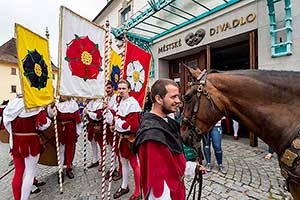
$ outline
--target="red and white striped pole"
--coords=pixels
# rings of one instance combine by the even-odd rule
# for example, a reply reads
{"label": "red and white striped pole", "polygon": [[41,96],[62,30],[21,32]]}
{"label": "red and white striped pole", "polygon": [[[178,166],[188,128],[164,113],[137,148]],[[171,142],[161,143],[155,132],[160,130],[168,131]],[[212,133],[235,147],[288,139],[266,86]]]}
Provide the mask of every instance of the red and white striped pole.
{"label": "red and white striped pole", "polygon": [[[103,129],[103,143],[102,147],[101,166],[101,173],[102,171],[101,180],[101,199],[104,200],[105,200],[105,193],[106,185],[105,181],[106,167],[106,147],[107,127],[107,121],[106,117],[107,109],[104,110]],[[109,21],[107,20],[105,24],[106,29],[105,38],[105,54],[104,52],[105,60],[105,67],[104,71],[105,75],[105,86],[107,82],[109,77],[108,68],[109,70],[109,60],[110,62],[109,54],[110,50],[109,43],[109,38],[110,34],[109,29]],[[105,100],[107,103],[107,94],[105,94]]]}
{"label": "red and white striped pole", "polygon": [[[108,186],[107,199],[110,200],[111,198],[111,190],[112,180],[112,176],[114,169],[114,164],[116,156],[115,146],[116,142],[116,134],[113,134],[113,140],[111,152],[112,152],[111,155],[110,165],[109,176],[109,182]],[[111,50],[111,46],[112,42],[110,39],[110,48]]]}
{"label": "red and white striped pole", "polygon": [[[111,191],[112,177],[114,169],[114,163],[116,159],[116,139],[117,135],[116,130],[114,130],[113,135],[112,149],[111,160],[110,166],[109,181],[108,190],[107,199],[110,200],[111,195]],[[120,69],[120,79],[123,79],[123,73],[125,57],[126,49],[126,31],[124,34],[124,40],[122,52],[122,57]]]}

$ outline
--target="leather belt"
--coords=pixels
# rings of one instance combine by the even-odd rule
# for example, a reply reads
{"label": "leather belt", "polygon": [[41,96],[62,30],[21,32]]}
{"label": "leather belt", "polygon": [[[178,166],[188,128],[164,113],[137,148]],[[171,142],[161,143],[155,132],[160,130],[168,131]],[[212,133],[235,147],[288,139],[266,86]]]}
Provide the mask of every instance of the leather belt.
{"label": "leather belt", "polygon": [[13,133],[13,135],[20,136],[38,136],[38,134],[36,133]]}

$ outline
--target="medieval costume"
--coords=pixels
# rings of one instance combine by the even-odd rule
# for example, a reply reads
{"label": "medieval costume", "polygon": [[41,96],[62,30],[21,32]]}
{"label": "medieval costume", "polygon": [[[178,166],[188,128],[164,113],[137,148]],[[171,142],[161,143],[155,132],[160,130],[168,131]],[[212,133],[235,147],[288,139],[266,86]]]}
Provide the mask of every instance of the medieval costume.
{"label": "medieval costume", "polygon": [[184,200],[185,198],[184,176],[191,177],[194,175],[197,164],[193,162],[186,162],[181,142],[179,124],[174,120],[169,117],[164,118],[152,113],[145,113],[144,116],[143,121],[137,135],[134,145],[134,152],[138,152],[141,171],[141,183],[145,199],[161,199]]}
{"label": "medieval costume", "polygon": [[[57,113],[57,122],[58,134],[58,138],[60,145],[60,151],[61,165],[66,164],[66,173],[69,178],[74,178],[74,175],[72,171],[72,164],[74,156],[77,139],[81,132],[81,127],[80,122],[81,122],[79,109],[78,105],[76,101],[72,99],[64,101],[56,103]],[[52,111],[47,111],[50,113]]]}
{"label": "medieval costume", "polygon": [[34,178],[36,171],[37,165],[40,155],[41,150],[40,145],[39,131],[42,131],[48,128],[51,124],[51,120],[47,116],[45,111],[41,108],[26,110],[25,109],[23,98],[17,98],[10,102],[4,110],[3,115],[3,122],[5,127],[8,132],[10,137],[9,141],[12,155],[14,160],[15,170],[14,176],[12,182],[12,187],[15,200],[27,200],[29,197]]}
{"label": "medieval costume", "polygon": [[[115,147],[115,158],[113,162],[113,169],[114,169],[112,177],[113,180],[116,181],[122,178],[122,167],[119,154],[119,145],[118,147],[120,137],[119,137],[118,133],[116,136]],[[113,115],[116,115],[116,110],[113,109],[116,109],[119,102],[117,102],[117,96],[116,94],[112,94],[114,95],[108,97],[108,106],[109,112],[113,113]],[[113,142],[113,131],[108,127],[111,125],[107,124],[107,144],[108,144],[110,148],[112,148]],[[116,166],[117,159],[118,158],[119,164],[119,168],[117,171]],[[106,179],[110,178],[109,177],[109,170],[106,174]]]}
{"label": "medieval costume", "polygon": [[87,118],[88,116],[88,123],[87,127],[88,135],[88,139],[91,143],[92,151],[92,163],[87,167],[90,168],[98,166],[99,166],[98,155],[98,149],[97,142],[101,148],[102,150],[103,142],[103,105],[102,100],[98,99],[99,100],[92,100],[86,105],[86,109],[88,110]]}
{"label": "medieval costume", "polygon": [[141,108],[140,108],[139,104],[134,97],[129,97],[121,100],[119,104],[115,110],[117,111],[115,115],[115,128],[118,133],[120,137],[119,148],[119,152],[121,157],[122,171],[123,180],[122,178],[122,184],[118,191],[114,195],[115,199],[129,192],[128,184],[129,174],[129,163],[132,168],[134,173],[135,187],[135,191],[130,199],[135,199],[139,197],[140,193],[140,168],[138,162],[137,155],[132,152],[132,145],[135,138],[135,135],[139,125],[139,112],[141,112]]}

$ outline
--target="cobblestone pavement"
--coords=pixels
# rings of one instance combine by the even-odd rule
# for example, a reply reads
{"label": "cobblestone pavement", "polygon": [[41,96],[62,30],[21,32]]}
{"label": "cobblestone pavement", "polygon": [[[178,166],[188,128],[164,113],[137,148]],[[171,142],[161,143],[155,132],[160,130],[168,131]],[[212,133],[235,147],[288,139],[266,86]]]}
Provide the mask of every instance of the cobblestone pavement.
{"label": "cobblestone pavement", "polygon": [[[203,184],[202,197],[203,200],[226,199],[231,200],[236,199],[240,200],[253,199],[263,200],[264,199],[291,199],[290,194],[284,190],[284,181],[280,173],[276,156],[270,160],[264,160],[264,156],[267,152],[267,147],[263,142],[259,141],[259,146],[256,148],[249,147],[249,139],[239,139],[237,142],[230,137],[225,135],[223,139],[223,163],[226,168],[226,174],[221,174],[218,170],[216,164],[213,168],[213,171],[205,175]],[[78,143],[74,163],[74,171],[75,177],[72,181],[65,176],[64,190],[63,194],[59,194],[59,188],[57,182],[57,178],[56,167],[48,167],[39,165],[37,176],[39,180],[46,181],[46,185],[41,187],[42,193],[31,195],[30,199],[50,200],[89,200],[100,199],[101,183],[100,174],[96,168],[91,169],[84,173],[82,159],[83,142],[81,137]],[[11,173],[0,181],[0,200],[7,200],[13,199],[11,187],[11,181],[13,173]],[[8,165],[10,158],[8,151],[8,145],[0,143],[0,176],[9,168]],[[116,191],[120,185],[122,181],[113,182],[112,189],[112,193]],[[133,178],[131,174],[130,179],[129,187],[133,189]],[[133,191],[131,190],[127,195],[120,199],[128,199]],[[186,181],[187,189],[192,181]],[[91,149],[88,144],[88,152],[90,156]]]}

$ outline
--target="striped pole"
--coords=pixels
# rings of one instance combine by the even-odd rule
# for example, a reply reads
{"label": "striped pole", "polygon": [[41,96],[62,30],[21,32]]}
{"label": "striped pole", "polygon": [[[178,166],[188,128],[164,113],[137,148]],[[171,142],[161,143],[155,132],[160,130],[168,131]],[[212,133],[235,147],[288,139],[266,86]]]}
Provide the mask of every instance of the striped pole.
{"label": "striped pole", "polygon": [[[115,161],[116,155],[116,139],[117,133],[116,128],[113,132],[113,140],[112,147],[111,164],[110,168],[109,183],[108,198],[108,200],[110,200],[110,189],[112,181],[113,167],[113,165]],[[124,74],[123,70],[124,71],[125,56],[126,52],[126,38],[127,30],[125,30],[124,35],[124,41],[123,45],[121,61],[120,72],[120,79],[123,79]],[[118,108],[117,111],[118,113]]]}
{"label": "striped pole", "polygon": [[127,33],[127,27],[124,32],[124,40],[122,50],[121,62],[120,71],[120,80],[124,79],[124,70],[125,66],[124,68],[125,61],[126,49],[127,45],[127,41],[126,37]]}
{"label": "striped pole", "polygon": [[[107,199],[110,200],[111,198],[111,190],[112,180],[112,176],[114,169],[114,164],[116,156],[116,152],[115,148],[116,144],[116,133],[117,132],[113,131],[113,140],[111,154],[110,166],[109,177],[108,191],[107,195]],[[112,42],[110,39],[110,49],[111,47]]]}
{"label": "striped pole", "polygon": [[[107,109],[104,110],[103,129],[103,141],[102,150],[101,169],[102,174],[101,183],[101,199],[104,200],[105,200],[105,193],[106,185],[105,181],[106,169],[106,146],[107,128],[107,118],[106,120]],[[105,70],[104,68],[105,76],[105,86],[109,77],[108,69],[109,67],[109,50],[110,52],[109,45],[109,38],[110,34],[109,29],[109,21],[107,20],[105,24],[106,28],[105,39],[105,55],[104,53],[105,61]],[[107,102],[107,94],[105,94],[105,100],[103,101]]]}
{"label": "striped pole", "polygon": [[60,156],[60,150],[58,138],[57,120],[56,115],[54,115],[54,126],[55,132],[56,144],[57,156],[58,166],[59,178],[59,182],[60,192],[62,195],[63,191],[62,175],[62,173],[63,173],[61,165]]}
{"label": "striped pole", "polygon": [[83,152],[83,159],[84,169],[84,173],[86,173],[87,167],[87,133],[88,119],[87,115],[83,113],[83,128],[84,138],[83,145],[84,143]]}

